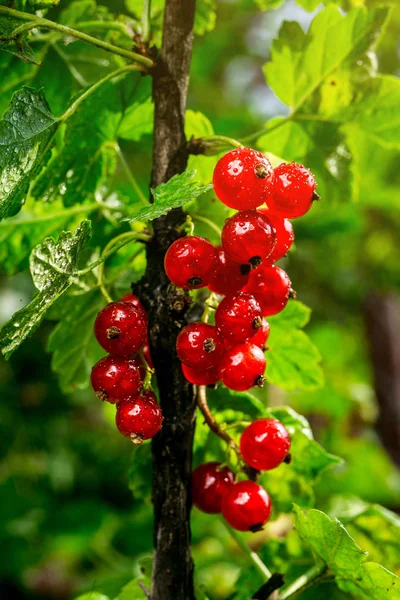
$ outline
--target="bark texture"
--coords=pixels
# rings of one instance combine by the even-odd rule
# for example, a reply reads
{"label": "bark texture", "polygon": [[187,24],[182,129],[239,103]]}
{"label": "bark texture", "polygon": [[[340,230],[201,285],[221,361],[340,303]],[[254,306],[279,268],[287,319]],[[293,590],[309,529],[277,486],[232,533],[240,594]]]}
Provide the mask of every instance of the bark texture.
{"label": "bark texture", "polygon": [[365,324],[374,376],[375,391],[379,408],[379,417],[376,424],[376,428],[383,444],[395,463],[400,467],[400,304],[398,298],[388,295],[379,296],[371,293],[365,304]]}
{"label": "bark texture", "polygon": [[[186,323],[186,314],[190,300],[187,294],[173,288],[166,277],[163,266],[164,255],[170,244],[179,236],[176,228],[186,220],[181,209],[172,211],[154,222],[154,237],[147,250],[147,269],[145,277],[137,290],[149,311],[151,352],[156,370],[161,404],[164,416],[163,429],[152,442],[153,459],[154,543],[155,547],[151,596],[151,600],[190,600],[194,598],[193,585],[193,564],[190,552],[190,487],[193,437],[194,433],[196,400],[192,388],[183,377],[180,364],[175,351],[175,341],[180,328]],[[153,98],[155,106],[153,153],[152,188],[185,169],[188,157],[184,128],[184,124],[192,46],[195,0],[166,0],[161,54],[153,75]]]}

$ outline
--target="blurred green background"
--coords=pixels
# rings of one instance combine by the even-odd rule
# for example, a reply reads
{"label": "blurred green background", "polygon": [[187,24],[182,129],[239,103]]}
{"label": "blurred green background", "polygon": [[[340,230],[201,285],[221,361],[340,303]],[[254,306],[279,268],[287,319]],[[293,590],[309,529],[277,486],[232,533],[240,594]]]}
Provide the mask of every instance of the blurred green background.
{"label": "blurred green background", "polygon": [[[147,444],[133,452],[129,442],[114,431],[114,407],[102,406],[90,390],[62,395],[45,346],[53,324],[48,321],[8,361],[0,361],[0,548],[0,597],[6,599],[66,599],[94,587],[110,594],[137,573],[139,560],[152,554],[152,520],[150,466],[150,448]],[[395,314],[400,278],[400,153],[358,140],[360,161],[364,166],[357,202],[340,193],[334,198],[324,197],[305,218],[295,222],[296,247],[281,264],[289,273],[300,300],[314,310],[307,331],[321,353],[326,382],[321,390],[289,393],[270,385],[262,396],[269,405],[287,403],[310,420],[317,440],[329,451],[346,459],[344,465],[324,475],[316,487],[316,507],[336,515],[361,507],[357,497],[368,503],[378,503],[396,512],[400,512],[400,473],[382,444],[391,445],[383,429],[379,438],[375,425],[379,413],[369,349],[371,341],[366,328],[366,307],[370,301],[378,312],[393,297]],[[284,20],[298,21],[305,30],[314,16],[289,0],[275,11],[260,12],[251,1],[219,0],[216,29],[195,40],[188,108],[206,114],[216,133],[240,138],[260,128],[270,118],[285,114],[286,108],[266,85],[261,66],[269,59],[271,43]],[[245,559],[219,520],[193,511],[193,552],[196,562],[198,583],[205,586],[212,600],[230,598]],[[66,105],[71,92],[80,89],[74,69],[88,82],[97,80],[107,67],[106,61],[94,61],[92,51],[77,41],[61,50],[68,56],[69,68],[47,61],[36,76],[35,87],[44,84],[50,104],[57,115]],[[290,555],[294,570],[308,562],[293,532],[284,537],[288,523],[283,516],[251,541],[277,571]],[[33,289],[28,273],[24,272],[0,280],[0,318],[2,322],[28,301]],[[383,73],[400,74],[400,8],[398,4],[377,54]],[[141,188],[145,192],[151,169],[151,136],[146,134],[139,142],[120,142]],[[400,553],[387,547],[385,555],[374,557],[400,575]],[[311,593],[304,598],[344,598],[344,594],[325,588]],[[6,107],[18,82],[1,91],[0,110]],[[129,195],[129,184],[121,168],[117,173],[118,186]],[[124,9],[123,1],[100,2],[114,12]],[[400,337],[398,322],[392,320],[390,344]],[[13,61],[5,66],[18,72],[26,66]],[[392,443],[392,458],[397,452]]]}

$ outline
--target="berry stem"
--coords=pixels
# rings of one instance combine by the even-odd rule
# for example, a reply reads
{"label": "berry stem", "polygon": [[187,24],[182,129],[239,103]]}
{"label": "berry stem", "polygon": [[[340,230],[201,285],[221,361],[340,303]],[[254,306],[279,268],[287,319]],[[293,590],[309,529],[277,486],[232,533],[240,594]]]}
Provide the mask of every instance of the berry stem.
{"label": "berry stem", "polygon": [[[231,147],[237,148],[242,147],[243,144],[239,141],[233,138],[217,135],[212,135],[210,136],[206,136],[202,138],[202,141],[207,142],[221,142],[225,144],[226,146]],[[217,153],[221,153],[221,148],[219,148]]]}
{"label": "berry stem", "polygon": [[104,262],[107,258],[113,254],[122,247],[131,241],[135,240],[145,242],[149,242],[151,238],[147,233],[143,232],[126,232],[114,238],[107,244],[103,251],[101,255],[97,260],[90,264],[86,267],[76,272],[76,276],[81,276],[85,275],[90,272],[96,267]]}
{"label": "berry stem", "polygon": [[264,580],[265,583],[271,578],[272,574],[267,567],[263,562],[256,552],[252,551],[240,534],[233,529],[227,525],[227,524],[223,519],[223,522],[230,534],[240,548],[248,557],[252,563]]}
{"label": "berry stem", "polygon": [[206,386],[198,386],[197,400],[197,404],[204,417],[205,421],[210,429],[214,433],[228,444],[228,446],[234,450],[240,460],[241,460],[241,455],[239,447],[230,435],[224,431],[221,427],[217,422],[212,414],[207,402],[206,390]]}
{"label": "berry stem", "polygon": [[304,574],[297,579],[279,595],[279,600],[293,600],[298,597],[311,587],[317,584],[327,576],[327,566],[324,564],[320,565],[316,565],[311,568]]}
{"label": "berry stem", "polygon": [[151,35],[151,24],[150,20],[151,6],[151,0],[144,0],[143,5],[142,16],[141,20],[142,30],[142,38],[143,42],[147,44],[149,42]]}
{"label": "berry stem", "polygon": [[146,370],[146,374],[145,378],[143,382],[143,388],[146,390],[151,388],[151,383],[152,377],[155,372],[155,370],[151,368],[148,362],[145,357],[142,348],[138,353],[143,364]]}
{"label": "berry stem", "polygon": [[191,216],[194,221],[200,222],[205,224],[213,230],[220,236],[222,231],[220,227],[219,227],[213,222],[209,219],[200,215],[196,214],[192,214]]}
{"label": "berry stem", "polygon": [[211,311],[215,310],[215,306],[212,305],[215,304],[216,300],[216,295],[212,292],[205,301],[205,307],[201,318],[202,322],[207,323],[210,315]]}

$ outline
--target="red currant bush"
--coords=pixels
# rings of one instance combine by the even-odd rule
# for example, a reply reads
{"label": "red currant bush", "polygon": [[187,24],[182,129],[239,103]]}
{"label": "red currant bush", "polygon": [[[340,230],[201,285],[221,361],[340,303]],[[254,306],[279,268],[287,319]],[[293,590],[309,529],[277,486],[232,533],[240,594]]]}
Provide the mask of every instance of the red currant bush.
{"label": "red currant bush", "polygon": [[270,256],[268,258],[268,264],[272,264],[279,260],[287,254],[293,243],[295,237],[292,224],[288,219],[272,213],[269,209],[261,208],[258,210],[268,217],[276,232],[276,245]]}
{"label": "red currant bush", "polygon": [[204,238],[196,236],[190,236],[177,239],[169,248],[165,256],[164,264],[166,273],[171,282],[177,286],[186,289],[195,289],[207,286],[211,280],[213,272],[216,267],[218,254],[216,249],[209,241]]}
{"label": "red currant bush", "polygon": [[284,270],[275,266],[262,266],[251,272],[247,285],[245,286],[244,291],[254,295],[261,307],[263,316],[267,316],[277,314],[285,308],[291,293],[291,282],[288,276]]}
{"label": "red currant bush", "polygon": [[248,210],[238,213],[226,220],[221,236],[223,249],[227,257],[236,262],[243,264],[249,264],[254,268],[269,258],[276,244],[276,233],[268,217],[256,210]]}
{"label": "red currant bush", "polygon": [[238,210],[243,210],[255,208],[268,201],[273,188],[274,172],[268,159],[260,152],[247,148],[238,148],[227,153],[219,160],[214,170],[213,181],[214,190],[217,196],[225,205]]}
{"label": "red currant bush", "polygon": [[206,370],[196,369],[191,368],[182,363],[182,370],[185,377],[188,381],[194,385],[212,385],[216,384],[219,380],[219,376],[218,367],[214,367]]}
{"label": "red currant bush", "polygon": [[222,247],[221,246],[217,248],[218,254],[216,267],[212,275],[208,288],[215,293],[222,295],[233,295],[246,285],[249,276],[250,266],[245,265],[241,265],[227,257]]}
{"label": "red currant bush", "polygon": [[264,418],[253,422],[246,428],[242,434],[240,442],[240,448],[243,459],[249,465],[255,469],[260,470],[270,470],[279,466],[287,458],[291,443],[289,435],[285,427],[280,421],[274,419]]}
{"label": "red currant bush", "polygon": [[161,428],[163,419],[162,412],[160,407],[153,392],[149,391],[145,392],[133,400],[128,400],[121,402],[117,405],[116,422],[117,427],[121,434],[131,439],[133,443],[138,444],[155,436]]}
{"label": "red currant bush", "polygon": [[235,529],[242,531],[260,531],[269,519],[272,511],[272,505],[268,494],[264,488],[252,481],[240,481],[229,488],[222,501],[222,514],[226,521]]}
{"label": "red currant bush", "polygon": [[192,472],[192,500],[194,505],[202,511],[209,514],[216,514],[221,512],[221,506],[223,497],[231,487],[235,480],[235,475],[227,466],[221,467],[221,463],[215,462],[209,462],[199,466]]}
{"label": "red currant bush", "polygon": [[319,198],[315,191],[317,186],[314,176],[308,169],[301,165],[292,162],[288,164],[284,163],[280,165],[274,170],[275,176],[275,180],[271,198],[267,202],[268,206],[272,212],[283,217],[292,218],[297,218],[303,216],[311,207],[313,200]]}
{"label": "red currant bush", "polygon": [[98,361],[92,369],[91,376],[91,382],[93,389],[98,397],[103,401],[107,401],[113,404],[120,401],[136,397],[142,386],[142,374],[140,368],[140,361],[133,359],[132,360],[114,356],[107,356]]}
{"label": "red currant bush", "polygon": [[224,349],[222,340],[217,330],[214,326],[201,322],[191,323],[183,328],[179,334],[177,340],[176,347],[179,359],[187,366],[196,369],[206,370],[217,365]]}
{"label": "red currant bush", "polygon": [[100,345],[108,352],[113,355],[118,356],[129,357],[138,351],[145,342],[147,337],[147,320],[142,311],[131,304],[120,302],[112,302],[99,312],[95,321],[94,330],[96,338]]}
{"label": "red currant bush", "polygon": [[247,293],[240,292],[233,296],[227,296],[222,300],[217,309],[215,315],[215,321],[217,329],[223,337],[233,343],[238,343],[243,342],[255,335],[262,326],[262,311],[260,305],[252,295]]}
{"label": "red currant bush", "polygon": [[252,343],[244,343],[226,350],[219,364],[219,377],[225,386],[234,391],[245,391],[254,386],[262,387],[265,380],[263,375],[266,367],[266,360],[263,352],[259,347]]}

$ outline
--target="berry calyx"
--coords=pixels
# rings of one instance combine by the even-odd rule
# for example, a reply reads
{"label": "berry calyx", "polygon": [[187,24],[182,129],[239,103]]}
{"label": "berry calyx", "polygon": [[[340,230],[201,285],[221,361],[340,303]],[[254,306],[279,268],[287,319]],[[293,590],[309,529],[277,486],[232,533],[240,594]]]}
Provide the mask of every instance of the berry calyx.
{"label": "berry calyx", "polygon": [[217,309],[215,315],[215,321],[218,332],[226,339],[238,343],[243,342],[255,335],[262,326],[262,311],[260,305],[252,295],[244,292],[239,292],[234,296],[227,296],[222,300]]}
{"label": "berry calyx", "polygon": [[242,481],[233,484],[224,496],[222,502],[222,514],[226,521],[235,529],[241,531],[250,531],[255,532],[261,530],[270,517],[272,509],[271,501],[268,494],[264,488],[252,481]]}
{"label": "berry calyx", "polygon": [[107,401],[114,404],[120,401],[130,399],[136,397],[142,386],[142,377],[141,375],[139,361],[134,359],[130,360],[125,358],[114,356],[106,356],[98,361],[92,369],[91,376],[91,382],[93,389],[98,397],[103,401]]}
{"label": "berry calyx", "polygon": [[222,340],[217,330],[214,326],[201,322],[191,323],[183,328],[180,332],[177,338],[176,347],[179,359],[187,366],[196,369],[205,370],[216,366],[224,350]]}
{"label": "berry calyx", "polygon": [[198,369],[194,369],[182,363],[181,367],[184,375],[187,380],[194,385],[212,385],[216,384],[219,380],[218,366],[208,369],[204,370]]}
{"label": "berry calyx", "polygon": [[248,282],[243,291],[254,295],[261,307],[263,316],[275,315],[284,309],[291,294],[291,282],[286,272],[281,268],[274,266],[263,266],[251,272]]}
{"label": "berry calyx", "polygon": [[313,174],[306,168],[302,165],[293,162],[288,164],[284,163],[280,165],[274,170],[275,178],[272,194],[267,204],[271,211],[284,217],[291,218],[297,218],[307,213],[311,207],[313,200],[319,197],[315,192],[317,185]]}
{"label": "berry calyx", "polygon": [[278,420],[267,418],[255,420],[243,431],[240,442],[240,448],[243,459],[249,465],[255,469],[260,470],[270,470],[279,466],[287,458],[291,443],[289,434],[283,424]]}
{"label": "berry calyx", "polygon": [[269,209],[261,208],[258,210],[268,217],[274,228],[276,233],[276,245],[270,256],[268,258],[266,262],[272,264],[279,260],[287,254],[293,243],[295,237],[292,224],[288,219],[272,213]]}
{"label": "berry calyx", "polygon": [[262,387],[265,381],[264,374],[266,366],[266,360],[263,352],[257,345],[247,342],[228,349],[223,355],[219,365],[219,377],[225,386],[234,391],[245,391],[254,386]]}
{"label": "berry calyx", "polygon": [[112,302],[98,313],[94,326],[94,330],[96,338],[100,345],[108,352],[113,355],[118,356],[128,357],[136,353],[145,342],[147,337],[147,321],[142,311],[131,304],[120,302]]}
{"label": "berry calyx", "polygon": [[234,294],[246,285],[250,270],[250,265],[240,265],[227,257],[221,245],[217,248],[218,254],[216,267],[212,275],[211,280],[208,285],[208,288],[215,293],[223,295],[229,295]]}
{"label": "berry calyx", "polygon": [[164,263],[166,273],[171,282],[177,286],[186,289],[195,289],[207,286],[211,280],[213,271],[215,269],[217,260],[217,250],[207,239],[196,236],[188,236],[177,240],[169,247],[166,253]]}
{"label": "berry calyx", "polygon": [[251,343],[252,343],[258,346],[263,350],[266,350],[266,345],[270,332],[270,327],[268,322],[263,318],[262,321],[262,327],[260,327],[256,333],[251,339]]}
{"label": "berry calyx", "polygon": [[232,260],[241,264],[249,264],[254,268],[258,266],[264,261],[268,259],[274,249],[276,242],[276,234],[269,218],[259,211],[255,210],[248,210],[237,213],[228,219],[227,219],[222,230],[222,244],[225,254]]}
{"label": "berry calyx", "polygon": [[238,148],[227,153],[218,161],[213,174],[213,184],[216,195],[225,205],[238,210],[243,210],[255,208],[268,201],[273,188],[274,172],[268,159],[260,152],[247,148]]}
{"label": "berry calyx", "polygon": [[217,514],[221,512],[221,506],[223,497],[231,487],[235,480],[235,474],[226,466],[222,467],[221,463],[215,462],[209,462],[199,466],[192,472],[192,498],[193,504],[202,511],[209,514]]}
{"label": "berry calyx", "polygon": [[161,408],[157,403],[154,393],[148,390],[144,392],[133,400],[129,400],[121,402],[117,405],[116,422],[117,427],[121,434],[131,439],[133,443],[138,444],[155,436],[161,428],[163,419]]}
{"label": "berry calyx", "polygon": [[130,304],[131,304],[142,311],[146,318],[147,320],[147,313],[139,298],[134,294],[132,293],[127,293],[127,294],[123,296],[120,300],[120,302],[124,302]]}

